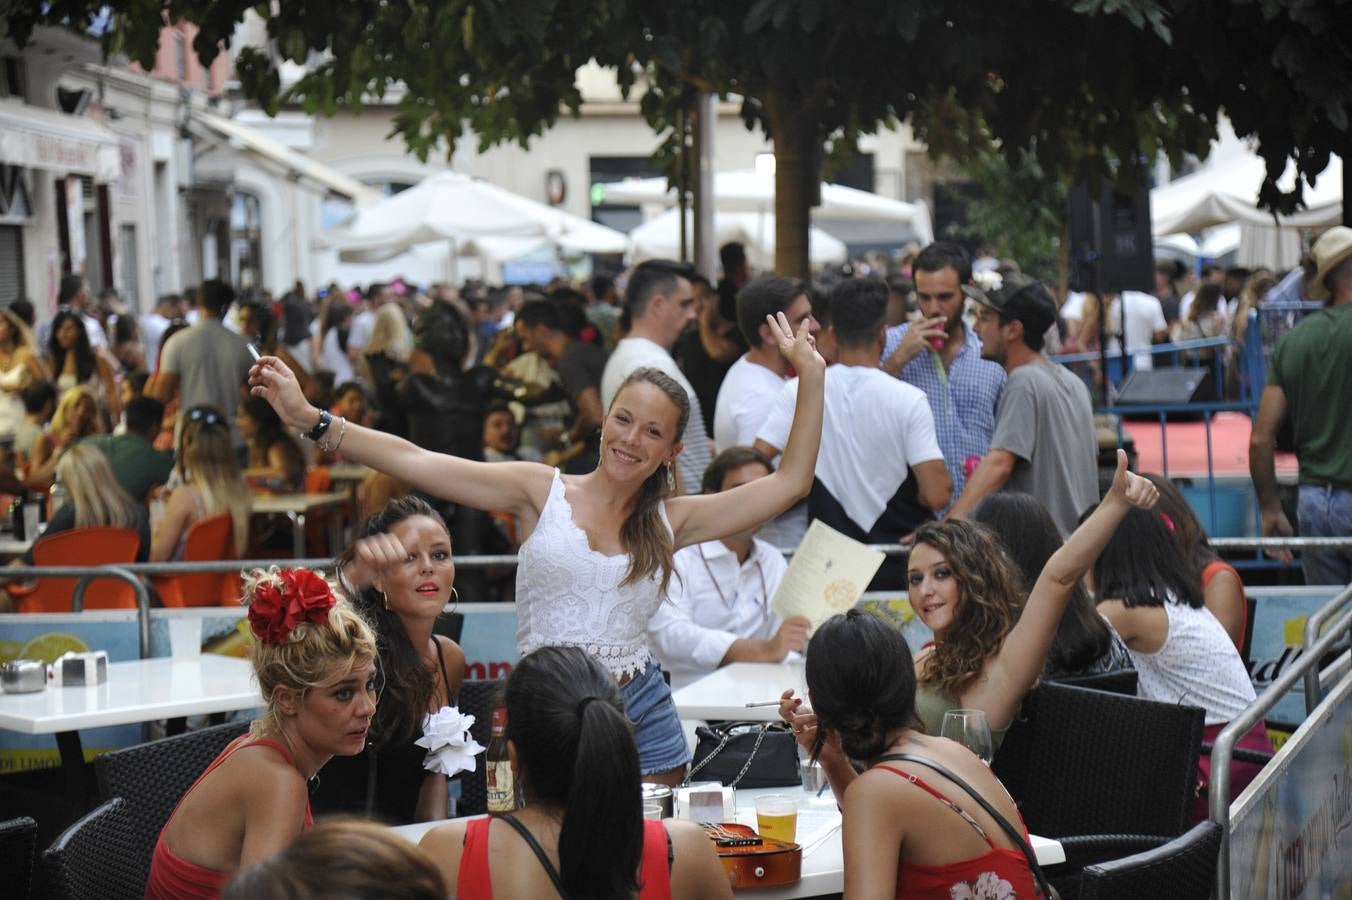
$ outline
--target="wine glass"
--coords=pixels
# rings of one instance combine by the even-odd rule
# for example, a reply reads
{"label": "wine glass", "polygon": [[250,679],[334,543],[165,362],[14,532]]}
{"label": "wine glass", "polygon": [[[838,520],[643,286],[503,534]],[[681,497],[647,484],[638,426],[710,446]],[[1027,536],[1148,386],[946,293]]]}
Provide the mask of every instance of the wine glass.
{"label": "wine glass", "polygon": [[984,711],[976,709],[958,709],[945,712],[941,730],[941,736],[961,744],[969,749],[989,766],[993,757],[993,743],[989,722]]}

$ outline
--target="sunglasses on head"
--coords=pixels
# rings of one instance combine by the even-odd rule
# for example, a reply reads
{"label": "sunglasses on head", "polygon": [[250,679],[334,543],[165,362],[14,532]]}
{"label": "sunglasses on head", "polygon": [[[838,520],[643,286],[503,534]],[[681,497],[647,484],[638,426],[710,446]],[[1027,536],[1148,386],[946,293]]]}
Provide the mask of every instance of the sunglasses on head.
{"label": "sunglasses on head", "polygon": [[213,409],[199,407],[190,410],[187,414],[188,422],[200,422],[207,426],[223,426],[226,424],[223,416]]}

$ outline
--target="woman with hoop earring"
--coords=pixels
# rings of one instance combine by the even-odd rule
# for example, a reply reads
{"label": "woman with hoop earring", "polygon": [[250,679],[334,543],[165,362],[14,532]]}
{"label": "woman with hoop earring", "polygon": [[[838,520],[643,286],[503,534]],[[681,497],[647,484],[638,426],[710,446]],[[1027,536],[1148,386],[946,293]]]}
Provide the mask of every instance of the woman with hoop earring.
{"label": "woman with hoop earring", "polygon": [[355,607],[374,628],[380,653],[381,696],[366,750],[327,768],[311,800],[316,813],[344,813],[364,815],[396,825],[447,818],[447,775],[424,770],[427,749],[416,745],[428,715],[456,703],[465,665],[465,652],[451,639],[434,633],[434,623],[454,597],[455,568],[449,531],[440,515],[423,499],[411,495],[393,500],[363,523],[357,540],[335,560],[339,581]]}

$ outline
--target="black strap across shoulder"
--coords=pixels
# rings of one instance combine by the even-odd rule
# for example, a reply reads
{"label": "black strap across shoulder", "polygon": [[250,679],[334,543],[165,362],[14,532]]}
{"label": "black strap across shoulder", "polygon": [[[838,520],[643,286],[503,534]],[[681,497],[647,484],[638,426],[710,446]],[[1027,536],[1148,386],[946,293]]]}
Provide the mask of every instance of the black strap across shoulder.
{"label": "black strap across shoulder", "polygon": [[1010,839],[1024,854],[1038,888],[1044,898],[1049,898],[1055,896],[1036,858],[1035,853],[1028,842],[1011,823],[1007,820],[978,792],[962,778],[934,760],[927,757],[904,753],[896,753],[881,756],[874,762],[895,761],[907,761],[930,768],[961,788],[978,803],[1001,828]]}
{"label": "black strap across shoulder", "polygon": [[567,895],[559,873],[537,840],[522,823],[509,813],[495,815],[493,818],[506,822],[520,835],[537,858],[549,876],[560,896],[566,899]]}

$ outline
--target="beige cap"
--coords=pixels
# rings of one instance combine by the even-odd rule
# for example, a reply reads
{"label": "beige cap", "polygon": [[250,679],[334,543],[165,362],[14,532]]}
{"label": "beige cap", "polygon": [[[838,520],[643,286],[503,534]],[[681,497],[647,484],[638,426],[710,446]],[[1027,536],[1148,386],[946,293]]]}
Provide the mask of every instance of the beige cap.
{"label": "beige cap", "polygon": [[1327,275],[1342,262],[1352,256],[1352,228],[1340,225],[1331,228],[1324,232],[1316,242],[1312,250],[1312,255],[1317,269],[1307,284],[1306,293],[1308,298],[1314,300],[1322,300],[1330,296],[1328,286],[1324,283]]}

